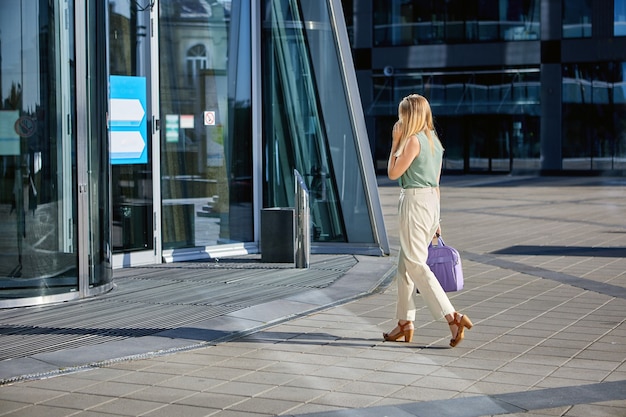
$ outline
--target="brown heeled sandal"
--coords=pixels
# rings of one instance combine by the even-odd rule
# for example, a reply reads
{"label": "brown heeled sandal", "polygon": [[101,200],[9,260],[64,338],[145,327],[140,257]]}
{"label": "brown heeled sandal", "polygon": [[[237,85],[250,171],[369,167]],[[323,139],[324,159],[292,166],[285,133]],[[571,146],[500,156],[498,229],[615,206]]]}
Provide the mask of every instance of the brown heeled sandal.
{"label": "brown heeled sandal", "polygon": [[455,312],[454,317],[452,321],[448,322],[449,326],[456,325],[457,327],[457,332],[455,337],[450,340],[450,346],[453,347],[457,346],[464,338],[464,332],[465,328],[470,329],[474,326],[468,316]]}
{"label": "brown heeled sandal", "polygon": [[385,341],[397,341],[404,336],[404,342],[410,343],[412,340],[414,332],[414,327],[412,322],[408,321],[401,325],[399,321],[397,326],[398,330],[396,333],[383,333],[383,337]]}

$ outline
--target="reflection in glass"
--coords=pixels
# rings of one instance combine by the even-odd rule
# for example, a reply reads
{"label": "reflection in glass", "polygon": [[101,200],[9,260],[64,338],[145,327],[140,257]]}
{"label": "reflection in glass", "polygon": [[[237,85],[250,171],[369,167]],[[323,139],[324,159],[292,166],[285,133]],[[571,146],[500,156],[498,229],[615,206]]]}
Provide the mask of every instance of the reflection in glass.
{"label": "reflection in glass", "polygon": [[[396,73],[392,78],[381,75],[373,79],[378,101],[371,106],[370,113],[393,116],[397,110],[397,104],[404,96],[414,93],[422,94],[429,99],[446,152],[444,156],[444,169],[470,171],[509,171],[515,169],[538,169],[540,164],[539,122],[541,112],[539,68],[519,68],[498,71],[488,70],[461,73],[453,72],[420,72],[408,74]],[[385,168],[389,143],[377,150],[378,169]],[[388,133],[377,137],[390,138]],[[383,125],[388,125],[386,118]]]}
{"label": "reflection in glass", "polygon": [[568,0],[566,1],[562,1],[563,35],[564,38],[587,38],[592,36],[591,0]]}
{"label": "reflection in glass", "polygon": [[184,8],[177,2],[160,2],[160,54],[161,168],[163,249],[174,249],[253,241],[251,113],[251,79],[250,2],[221,0],[212,2],[187,2]]}
{"label": "reflection in glass", "polygon": [[614,0],[614,36],[626,36],[626,0]]}
{"label": "reflection in glass", "polygon": [[[286,111],[264,111],[266,177],[267,188],[264,194],[264,207],[294,207],[294,187],[293,168],[303,176],[312,195],[310,201],[313,226],[312,241],[346,241],[344,226],[337,207],[337,188],[330,171],[331,164],[326,133],[320,110],[319,90],[315,84],[315,75],[298,1],[269,0],[264,8],[265,14],[262,18],[264,30],[263,35],[264,109],[278,108]],[[317,30],[323,29],[323,22],[315,21]]]}
{"label": "reflection in glass", "polygon": [[[81,213],[80,218],[86,223],[87,247],[79,249],[81,260],[87,260],[89,281],[83,286],[84,295],[94,295],[102,291],[109,290],[112,286],[111,208],[111,170],[109,148],[109,142],[102,139],[108,137],[108,122],[107,118],[108,92],[101,87],[107,84],[106,76],[108,63],[106,59],[107,51],[101,46],[107,36],[104,19],[106,3],[95,1],[86,2],[87,45],[87,54],[86,71],[88,72],[87,95],[84,99],[89,110],[83,115],[79,112],[79,117],[83,116],[87,133],[84,139],[84,152],[81,156],[86,154],[85,160],[79,159],[78,164],[79,172],[87,173],[87,197],[86,214]],[[79,142],[79,153],[83,150]],[[81,282],[87,278],[81,275]]]}
{"label": "reflection in glass", "polygon": [[265,169],[264,207],[294,207],[293,168],[297,169],[309,187],[312,225],[311,239],[315,242],[373,243],[374,239],[357,149],[357,142],[351,120],[338,53],[327,2],[316,0],[266,0],[262,9],[263,35],[263,113]]}
{"label": "reflection in glass", "polygon": [[624,122],[626,114],[626,63],[597,63],[595,64],[574,64],[563,66],[563,169],[572,170],[621,170],[626,168],[626,126]]}
{"label": "reflection in glass", "polygon": [[506,40],[510,41],[539,39],[540,11],[540,1],[508,0],[492,0],[488,1],[468,0],[451,0],[443,2],[434,1],[376,0],[374,4],[374,42],[376,46],[390,45],[394,46],[441,43],[455,43]]}
{"label": "reflection in glass", "polygon": [[0,213],[0,300],[53,295],[77,291],[78,285],[77,273],[76,206],[74,167],[75,143],[72,116],[75,108],[74,95],[68,92],[74,91],[74,53],[72,20],[64,19],[73,12],[73,2],[64,0],[45,2],[21,0],[0,1]]}
{"label": "reflection in glass", "polygon": [[[145,139],[147,163],[113,163],[112,168],[112,235],[113,252],[126,252],[151,249],[154,247],[153,238],[153,201],[151,143],[147,129],[143,129],[142,134]],[[122,2],[115,0],[109,0],[109,47],[110,51],[109,66],[110,76],[148,77],[149,63],[147,56],[148,44],[149,10],[139,9],[137,2]],[[149,117],[147,107],[144,111],[144,117]],[[150,122],[143,125],[150,126]]]}

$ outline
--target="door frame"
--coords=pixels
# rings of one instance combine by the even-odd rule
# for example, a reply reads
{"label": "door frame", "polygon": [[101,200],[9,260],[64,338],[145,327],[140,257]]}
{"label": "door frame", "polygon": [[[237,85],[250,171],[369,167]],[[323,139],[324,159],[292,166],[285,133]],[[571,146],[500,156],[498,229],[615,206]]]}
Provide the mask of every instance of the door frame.
{"label": "door frame", "polygon": [[147,137],[151,144],[152,196],[152,229],[153,249],[140,251],[129,251],[112,255],[112,265],[113,269],[136,266],[158,264],[162,262],[161,222],[161,194],[160,143],[160,115],[159,66],[159,43],[158,30],[159,24],[158,20],[159,0],[153,0],[150,6],[143,13],[149,13],[146,24],[146,35],[149,40],[143,44],[149,49],[143,55],[146,60],[146,76],[147,84],[146,88],[148,109],[146,109],[147,127]]}

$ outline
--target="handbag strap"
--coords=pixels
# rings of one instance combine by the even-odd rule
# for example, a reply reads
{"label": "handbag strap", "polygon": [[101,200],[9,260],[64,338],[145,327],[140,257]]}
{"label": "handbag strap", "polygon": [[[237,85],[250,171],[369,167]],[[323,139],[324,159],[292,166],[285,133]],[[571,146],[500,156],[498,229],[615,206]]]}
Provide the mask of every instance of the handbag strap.
{"label": "handbag strap", "polygon": [[436,246],[445,246],[445,244],[443,240],[440,235],[436,234],[437,235],[433,236],[432,242],[429,245],[429,247]]}

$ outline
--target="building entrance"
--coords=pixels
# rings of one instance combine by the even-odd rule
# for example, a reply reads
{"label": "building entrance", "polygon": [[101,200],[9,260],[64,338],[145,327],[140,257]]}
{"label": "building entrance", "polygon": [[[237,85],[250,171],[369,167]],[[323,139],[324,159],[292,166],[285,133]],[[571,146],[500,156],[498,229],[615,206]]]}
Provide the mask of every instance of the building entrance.
{"label": "building entrance", "polygon": [[152,70],[152,40],[155,34],[151,29],[151,20],[157,6],[141,7],[138,2],[123,2],[109,0],[109,89],[112,190],[112,247],[116,266],[128,266],[135,264],[155,263],[158,254],[157,233],[155,214],[155,186],[154,182],[153,133],[156,134],[156,121],[151,100],[155,82]]}
{"label": "building entrance", "polygon": [[[0,3],[0,307],[12,307],[62,301],[93,295],[111,288],[111,273],[107,201],[108,197],[107,142],[100,140],[106,133],[106,100],[92,87],[107,81],[102,78],[103,49],[93,47],[101,40],[94,16],[102,14],[91,1],[75,3],[70,0],[57,0],[46,2],[31,0],[9,0]],[[74,15],[90,17],[77,24]],[[92,24],[93,30],[87,43],[87,27]]]}

